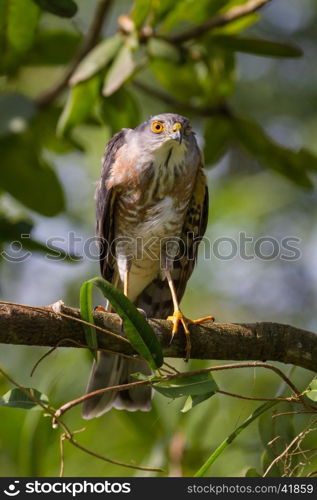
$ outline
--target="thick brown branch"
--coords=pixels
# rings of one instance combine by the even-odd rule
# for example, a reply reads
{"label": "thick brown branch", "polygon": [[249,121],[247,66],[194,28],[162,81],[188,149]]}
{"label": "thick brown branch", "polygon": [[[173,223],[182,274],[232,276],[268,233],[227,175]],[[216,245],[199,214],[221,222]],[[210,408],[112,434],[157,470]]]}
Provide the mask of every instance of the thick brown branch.
{"label": "thick brown branch", "polygon": [[[190,327],[192,344],[191,358],[202,359],[279,361],[285,363],[290,363],[317,372],[317,334],[287,325],[267,322],[238,324],[230,323],[206,323],[202,325],[194,325]],[[61,345],[67,347],[86,346],[83,325],[78,321],[80,317],[78,309],[70,308],[62,305],[56,309],[56,306],[36,307],[0,302],[0,343],[21,345],[44,346],[52,346]],[[185,343],[183,335],[177,335],[171,344],[170,339],[171,323],[165,320],[154,319],[150,321],[160,341],[165,356],[183,358]],[[130,344],[118,337],[97,330],[98,340],[98,346],[107,350],[129,354],[134,353]],[[117,315],[98,311],[94,314],[96,325],[102,328],[120,335],[120,321]],[[60,310],[63,316],[53,310]],[[68,314],[71,318],[64,317]]]}
{"label": "thick brown branch", "polygon": [[250,1],[242,5],[233,8],[227,12],[211,18],[199,25],[189,29],[183,32],[172,35],[164,38],[172,43],[182,43],[199,37],[211,30],[225,25],[233,21],[252,13],[256,11],[272,0],[250,0]]}
{"label": "thick brown branch", "polygon": [[81,61],[96,44],[98,40],[104,21],[113,0],[99,0],[89,28],[78,50],[59,82],[39,96],[36,100],[36,104],[41,108],[45,107],[52,103],[67,86],[70,78]]}

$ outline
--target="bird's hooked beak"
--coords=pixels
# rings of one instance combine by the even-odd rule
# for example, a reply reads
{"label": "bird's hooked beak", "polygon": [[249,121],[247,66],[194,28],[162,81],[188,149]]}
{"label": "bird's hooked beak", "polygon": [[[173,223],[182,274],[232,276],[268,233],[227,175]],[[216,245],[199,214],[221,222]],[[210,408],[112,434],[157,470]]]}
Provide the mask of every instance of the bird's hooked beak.
{"label": "bird's hooked beak", "polygon": [[181,124],[182,123],[177,122],[173,124],[171,137],[174,141],[175,140],[180,144],[182,143],[183,135],[183,128]]}

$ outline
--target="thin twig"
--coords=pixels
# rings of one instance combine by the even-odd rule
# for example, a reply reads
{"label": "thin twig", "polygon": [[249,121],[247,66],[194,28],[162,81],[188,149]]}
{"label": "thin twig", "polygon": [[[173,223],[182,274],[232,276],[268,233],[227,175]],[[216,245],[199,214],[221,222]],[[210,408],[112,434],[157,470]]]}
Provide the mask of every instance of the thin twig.
{"label": "thin twig", "polygon": [[34,397],[31,392],[17,382],[0,367],[0,374],[15,386],[19,388],[26,396],[37,404],[45,411],[52,416],[54,423],[53,428],[60,426],[64,431],[64,439],[66,439],[73,445],[84,452],[102,460],[113,464],[129,468],[140,470],[152,471],[157,472],[162,472],[162,469],[147,467],[140,466],[129,464],[106,457],[84,447],[75,441],[73,436],[75,432],[71,432],[68,427],[56,414],[50,407]]}
{"label": "thin twig", "polygon": [[174,372],[179,374],[181,372],[175,368],[176,367],[166,362],[166,360],[164,360],[164,365],[165,365]]}
{"label": "thin twig", "polygon": [[217,389],[219,390],[216,390],[217,393],[236,398],[245,400],[256,401],[265,401],[263,402],[272,401],[281,402],[294,403],[303,404],[299,401],[295,401],[294,397],[284,398],[280,397],[270,398],[261,398],[242,395],[229,392],[221,390]]}
{"label": "thin twig", "polygon": [[60,470],[59,477],[63,477],[64,475],[64,445],[65,435],[64,433],[60,435],[60,455],[61,459],[60,464]]}
{"label": "thin twig", "polygon": [[282,416],[298,415],[305,414],[316,414],[317,412],[317,407],[315,411],[311,410],[312,411],[298,411],[286,412],[276,413],[272,415],[272,418],[276,418]]}
{"label": "thin twig", "polygon": [[51,104],[67,86],[70,78],[82,60],[87,54],[96,44],[97,42],[106,17],[112,3],[112,0],[99,0],[89,28],[77,52],[59,82],[39,96],[35,101],[39,108],[44,108]]}
{"label": "thin twig", "polygon": [[[284,373],[273,365],[261,362],[253,362],[251,363],[240,363],[221,365],[211,367],[202,369],[179,373],[172,375],[166,375],[160,378],[159,380],[154,378],[118,385],[102,388],[89,393],[87,393],[77,398],[66,403],[56,410],[55,414],[57,418],[60,418],[63,414],[79,404],[80,404],[89,399],[103,394],[107,392],[114,391],[119,392],[140,386],[153,385],[158,382],[172,380],[180,376],[187,377],[198,374],[206,373],[214,371],[221,371],[231,369],[257,367],[262,367],[274,371],[290,387],[294,394],[290,401],[295,403],[294,398],[298,399],[301,404],[306,407],[311,408],[311,407],[303,398],[300,392],[296,387]],[[282,398],[274,398],[273,401],[285,401],[288,399]],[[270,399],[266,397],[265,401],[270,401]],[[232,395],[232,393],[227,393],[227,395]]]}
{"label": "thin twig", "polygon": [[240,18],[255,12],[272,0],[250,0],[243,5],[239,5],[222,14],[215,16],[201,24],[180,33],[172,34],[165,37],[161,37],[172,43],[180,44],[189,40],[195,39],[214,29],[225,25]]}
{"label": "thin twig", "polygon": [[80,444],[72,438],[68,441],[70,442],[76,447],[86,453],[99,459],[113,464],[122,466],[128,468],[146,471],[160,472],[164,472],[163,469],[159,468],[150,467],[138,466],[131,464],[129,464],[108,458],[93,451],[88,449]]}
{"label": "thin twig", "polygon": [[[59,418],[66,412],[74,407],[95,396],[103,394],[110,391],[116,391],[118,392],[137,387],[137,386],[150,385],[152,382],[152,380],[143,380],[124,384],[118,385],[102,388],[83,395],[77,398],[66,403],[57,409],[55,413],[55,417]],[[174,377],[172,376],[165,376],[160,379],[165,380]],[[54,427],[55,422],[53,422]]]}
{"label": "thin twig", "polygon": [[312,429],[308,428],[306,428],[298,434],[288,445],[280,455],[273,460],[267,468],[262,477],[266,477],[269,472],[275,464],[283,458],[297,441],[298,441],[308,433]]}

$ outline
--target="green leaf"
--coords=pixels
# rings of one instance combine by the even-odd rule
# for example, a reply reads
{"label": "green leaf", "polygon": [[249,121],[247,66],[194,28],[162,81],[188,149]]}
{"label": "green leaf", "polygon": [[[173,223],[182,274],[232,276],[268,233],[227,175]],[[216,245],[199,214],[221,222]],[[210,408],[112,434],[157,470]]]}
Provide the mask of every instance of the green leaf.
{"label": "green leaf", "polygon": [[38,145],[39,148],[53,151],[59,154],[67,153],[75,149],[83,152],[83,146],[77,142],[71,137],[58,137],[56,132],[58,121],[61,115],[61,108],[53,106],[46,108],[40,110],[32,121],[31,130],[34,140]]}
{"label": "green leaf", "polygon": [[180,2],[174,3],[174,8],[170,9],[169,14],[165,18],[161,29],[164,33],[171,30],[173,28],[178,25],[184,25],[187,21],[187,25],[199,24],[205,21],[209,17],[214,15],[222,8],[224,3],[223,0],[212,0],[214,1],[206,0],[183,0]]}
{"label": "green leaf", "polygon": [[45,253],[45,255],[55,260],[68,262],[71,263],[77,262],[81,260],[80,256],[74,254],[70,254],[61,249],[57,247],[53,247],[52,245],[48,247],[43,243],[30,237],[24,237],[20,239],[21,245],[27,250],[31,252],[38,252]]}
{"label": "green leaf", "polygon": [[130,77],[136,73],[136,71],[142,67],[146,61],[145,50],[142,46],[134,47],[127,43],[122,46],[112,64],[106,75],[103,90],[103,95],[108,96],[118,90]]}
{"label": "green leaf", "polygon": [[34,3],[32,0],[10,0],[8,5],[7,16],[7,40],[10,47],[14,52],[20,53],[24,53],[28,51],[32,45],[39,19],[40,13],[40,9]]}
{"label": "green leaf", "polygon": [[213,32],[215,34],[236,34],[247,29],[249,27],[256,23],[260,19],[260,15],[257,13],[254,13],[247,15],[230,22],[221,27],[214,29]]}
{"label": "green leaf", "polygon": [[138,29],[143,25],[149,14],[153,8],[153,4],[156,3],[152,0],[135,0],[131,13],[131,18],[133,21],[135,25],[136,29]]}
{"label": "green leaf", "polygon": [[33,229],[33,223],[28,220],[23,219],[15,220],[11,220],[0,214],[0,242],[19,242],[25,250],[40,252],[47,254],[49,256],[54,257],[71,262],[78,261],[79,257],[69,254],[59,248],[48,247],[43,243],[36,240],[31,237],[32,227]]}
{"label": "green leaf", "polygon": [[0,95],[0,107],[1,111],[0,118],[0,136],[3,135],[14,132],[18,132],[24,129],[35,114],[36,108],[34,101],[21,94],[15,93],[4,93]]}
{"label": "green leaf", "polygon": [[0,241],[9,241],[16,240],[21,238],[21,234],[30,234],[33,227],[33,223],[28,220],[23,219],[17,220],[11,220],[5,216],[1,214],[0,217]]}
{"label": "green leaf", "polygon": [[41,410],[41,407],[35,402],[38,401],[45,405],[49,403],[47,396],[35,389],[31,388],[25,388],[26,391],[29,391],[29,397],[25,392],[18,388],[14,388],[5,394],[0,398],[0,406],[8,407],[17,408],[28,410],[36,407]]}
{"label": "green leaf", "polygon": [[220,160],[225,153],[229,146],[233,136],[230,118],[218,116],[207,118],[204,133],[204,139],[205,143],[204,150],[205,162],[208,166],[214,164]]}
{"label": "green leaf", "polygon": [[209,38],[211,44],[214,44],[230,50],[269,57],[283,57],[288,58],[299,57],[303,55],[302,50],[298,47],[292,46],[277,42],[251,37],[246,37],[223,35],[213,35]]}
{"label": "green leaf", "polygon": [[[81,286],[80,291],[80,314],[81,318],[87,322],[94,324],[93,308],[92,299],[92,295],[93,283],[89,281],[85,281]],[[91,352],[95,359],[97,359],[97,354],[96,350],[98,346],[96,329],[92,326],[83,324],[84,331],[87,344],[92,350]]]}
{"label": "green leaf", "polygon": [[158,82],[170,93],[178,99],[191,102],[193,98],[198,96],[201,97],[203,90],[200,78],[198,74],[197,64],[193,63],[192,61],[188,61],[187,64],[178,64],[166,59],[156,59],[158,58],[150,60],[150,68]]}
{"label": "green leaf", "polygon": [[32,135],[26,133],[11,135],[0,139],[0,148],[1,166],[0,187],[9,193],[27,207],[45,216],[54,216],[63,210],[65,206],[63,191],[55,172],[48,164],[43,161],[37,148],[37,145]]}
{"label": "green leaf", "polygon": [[246,471],[245,476],[246,477],[262,477],[261,474],[258,473],[255,468],[250,468]]}
{"label": "green leaf", "polygon": [[135,0],[130,16],[134,23],[136,29],[140,29],[144,24],[154,26],[158,24],[175,8],[176,4],[175,0]]}
{"label": "green leaf", "polygon": [[261,415],[278,403],[274,401],[275,402],[268,402],[260,406],[241,424],[224,440],[208,458],[204,463],[194,475],[194,477],[203,477],[209,468],[233,441],[237,438],[239,434]]}
{"label": "green leaf", "polygon": [[250,120],[239,118],[235,118],[232,122],[232,124],[236,139],[239,141],[240,145],[265,166],[278,172],[291,180],[295,183],[306,188],[311,188],[313,184],[307,174],[307,171],[317,171],[317,158],[311,153],[304,149],[295,152],[276,143],[270,138],[266,134],[256,123]]}
{"label": "green leaf", "polygon": [[122,319],[125,333],[134,348],[149,364],[154,369],[159,368],[163,362],[163,356],[160,344],[153,330],[144,317],[122,292],[118,290],[108,282],[101,278],[95,278],[89,281],[101,290],[103,294],[110,302],[113,308]]}
{"label": "green leaf", "polygon": [[48,30],[39,32],[35,38],[32,51],[30,51],[26,58],[26,63],[29,65],[63,65],[68,63],[72,59],[78,48],[81,39],[80,35],[65,31],[58,31]]}
{"label": "green leaf", "polygon": [[200,373],[188,376],[182,376],[165,381],[157,383],[153,385],[153,388],[165,396],[173,399],[184,396],[199,396],[213,393],[217,390],[217,386],[210,372],[205,373]]}
{"label": "green leaf", "polygon": [[310,384],[308,388],[308,392],[305,392],[306,396],[310,399],[315,402],[317,402],[317,379],[314,379]]}
{"label": "green leaf", "polygon": [[209,44],[207,48],[207,54],[205,55],[206,67],[204,78],[200,77],[204,91],[205,99],[210,104],[215,103],[215,105],[222,102],[232,94],[235,88],[236,83],[235,62],[235,54],[231,51],[226,50],[219,46]]}
{"label": "green leaf", "polygon": [[151,37],[148,42],[147,47],[148,53],[150,57],[155,58],[159,58],[166,59],[173,62],[178,62],[181,56],[179,48],[175,46],[167,41],[155,37]]}
{"label": "green leaf", "polygon": [[[259,434],[264,450],[261,457],[261,467],[264,472],[274,459],[276,456],[276,450],[279,449],[282,453],[281,446],[283,448],[286,441],[284,440],[286,436],[284,432],[280,440],[276,440],[274,450],[269,444],[275,437],[279,435],[277,430],[275,427],[278,422],[274,421],[274,426],[272,420],[272,414],[263,414],[258,421],[258,426]],[[283,467],[281,463],[276,462],[270,472],[270,476],[281,476]],[[288,425],[289,420],[283,420],[287,417],[283,417],[282,427],[284,424]]]}
{"label": "green leaf", "polygon": [[61,17],[65,17],[69,18],[74,16],[77,12],[78,8],[76,4],[73,0],[32,0],[44,10]]}
{"label": "green leaf", "polygon": [[111,127],[112,133],[114,133],[124,128],[135,128],[140,122],[140,112],[138,104],[132,94],[123,87],[107,98],[101,97],[98,104],[98,115],[104,124]]}
{"label": "green leaf", "polygon": [[123,43],[123,39],[120,34],[116,34],[113,36],[104,40],[91,50],[86,57],[82,60],[70,80],[70,84],[73,86],[91,77],[104,68],[113,60]]}
{"label": "green leaf", "polygon": [[57,135],[61,136],[66,136],[72,128],[83,122],[92,115],[97,98],[99,93],[100,83],[99,75],[95,75],[95,76],[78,84],[70,90],[67,101],[57,125]]}
{"label": "green leaf", "polygon": [[188,396],[181,411],[183,413],[185,413],[192,409],[195,406],[205,401],[211,397],[215,394],[216,394],[217,390],[204,394],[200,395],[193,395]]}

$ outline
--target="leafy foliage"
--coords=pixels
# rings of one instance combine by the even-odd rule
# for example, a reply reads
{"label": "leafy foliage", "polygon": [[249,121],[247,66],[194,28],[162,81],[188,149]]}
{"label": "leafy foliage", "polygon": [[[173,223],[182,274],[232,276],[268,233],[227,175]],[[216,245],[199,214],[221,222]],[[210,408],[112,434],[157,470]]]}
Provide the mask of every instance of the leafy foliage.
{"label": "leafy foliage", "polygon": [[308,390],[306,393],[307,397],[311,400],[315,402],[317,402],[317,379],[314,379],[309,386]]}
{"label": "leafy foliage", "polygon": [[37,402],[47,405],[48,404],[48,400],[47,396],[41,393],[37,390],[32,388],[25,388],[25,392],[18,388],[14,388],[2,396],[0,398],[0,406],[23,409],[27,410],[35,408],[41,409]]}
{"label": "leafy foliage", "polygon": [[195,477],[203,477],[207,471],[211,466],[218,458],[231,443],[238,437],[240,433],[250,425],[254,420],[258,419],[260,415],[264,413],[277,403],[271,402],[267,402],[260,406],[241,424],[237,428],[216,448],[197,472],[196,471]]}
{"label": "leafy foliage", "polygon": [[74,16],[77,11],[77,7],[76,3],[72,0],[32,0],[37,4],[44,10],[54,14],[58,16],[69,18]]}
{"label": "leafy foliage", "polygon": [[89,282],[85,282],[81,285],[80,294],[80,312],[81,318],[91,325],[83,324],[83,326],[85,333],[85,338],[88,346],[92,349],[92,354],[96,360],[96,350],[98,346],[97,337],[96,331],[93,325],[94,323],[93,311],[92,296],[93,283]]}
{"label": "leafy foliage", "polygon": [[211,374],[209,373],[202,373],[189,376],[181,376],[168,381],[161,382],[154,385],[155,390],[159,392],[165,396],[173,399],[185,396],[200,396],[212,393],[214,395],[217,386]]}
{"label": "leafy foliage", "polygon": [[[131,84],[137,76],[143,82],[152,81],[154,91],[158,85],[165,89],[178,106],[189,103],[192,109],[190,114],[210,109],[210,116],[204,121],[205,153],[207,165],[213,165],[223,156],[233,143],[237,142],[266,168],[272,169],[287,177],[299,186],[308,187],[312,185],[310,172],[315,172],[317,161],[312,153],[304,149],[297,152],[280,145],[267,136],[259,125],[244,117],[235,117],[233,113],[227,113],[225,101],[233,94],[236,83],[236,69],[235,52],[242,52],[268,57],[300,57],[301,49],[288,44],[242,35],[242,31],[258,20],[258,14],[252,14],[211,31],[201,38],[178,45],[170,42],[169,37],[199,23],[221,11],[225,12],[232,7],[231,2],[190,1],[182,2],[144,2],[140,0],[134,3],[131,12],[131,24],[126,34],[118,33],[102,40],[82,58],[70,78],[71,88],[62,113],[58,112],[54,102],[44,109],[39,108],[29,95],[6,90],[1,96],[1,109],[0,134],[6,134],[0,145],[4,173],[0,186],[31,210],[51,217],[65,209],[62,189],[57,177],[43,154],[43,149],[48,148],[58,152],[64,152],[83,147],[74,139],[74,130],[84,123],[103,123],[114,133],[124,127],[135,127],[139,121],[141,101],[133,96]],[[16,70],[30,64],[49,65],[67,64],[75,54],[81,42],[79,35],[69,31],[47,29],[38,22],[45,11],[67,18],[76,15],[77,7],[75,1],[43,0],[6,0],[1,3],[0,45],[3,49],[2,72],[13,77]],[[155,30],[144,37],[142,30],[150,25]],[[45,125],[47,118],[52,127],[57,126],[57,135]],[[15,183],[16,178],[22,179],[22,183]]]}
{"label": "leafy foliage", "polygon": [[72,76],[70,81],[71,85],[76,85],[82,81],[87,80],[101,70],[105,69],[109,63],[113,60],[123,43],[123,38],[118,34],[117,34],[100,42],[96,47],[92,49],[79,65]]}
{"label": "leafy foliage", "polygon": [[[101,278],[95,278],[82,285],[80,299],[82,318],[93,324],[92,307],[92,286],[96,286],[109,301],[113,308],[123,320],[124,331],[135,350],[146,360],[153,369],[159,368],[163,362],[163,357],[161,347],[153,330],[142,314],[137,309],[120,290],[116,289],[112,284]],[[87,342],[90,347],[97,347],[96,333],[93,328],[86,326],[85,330]]]}

